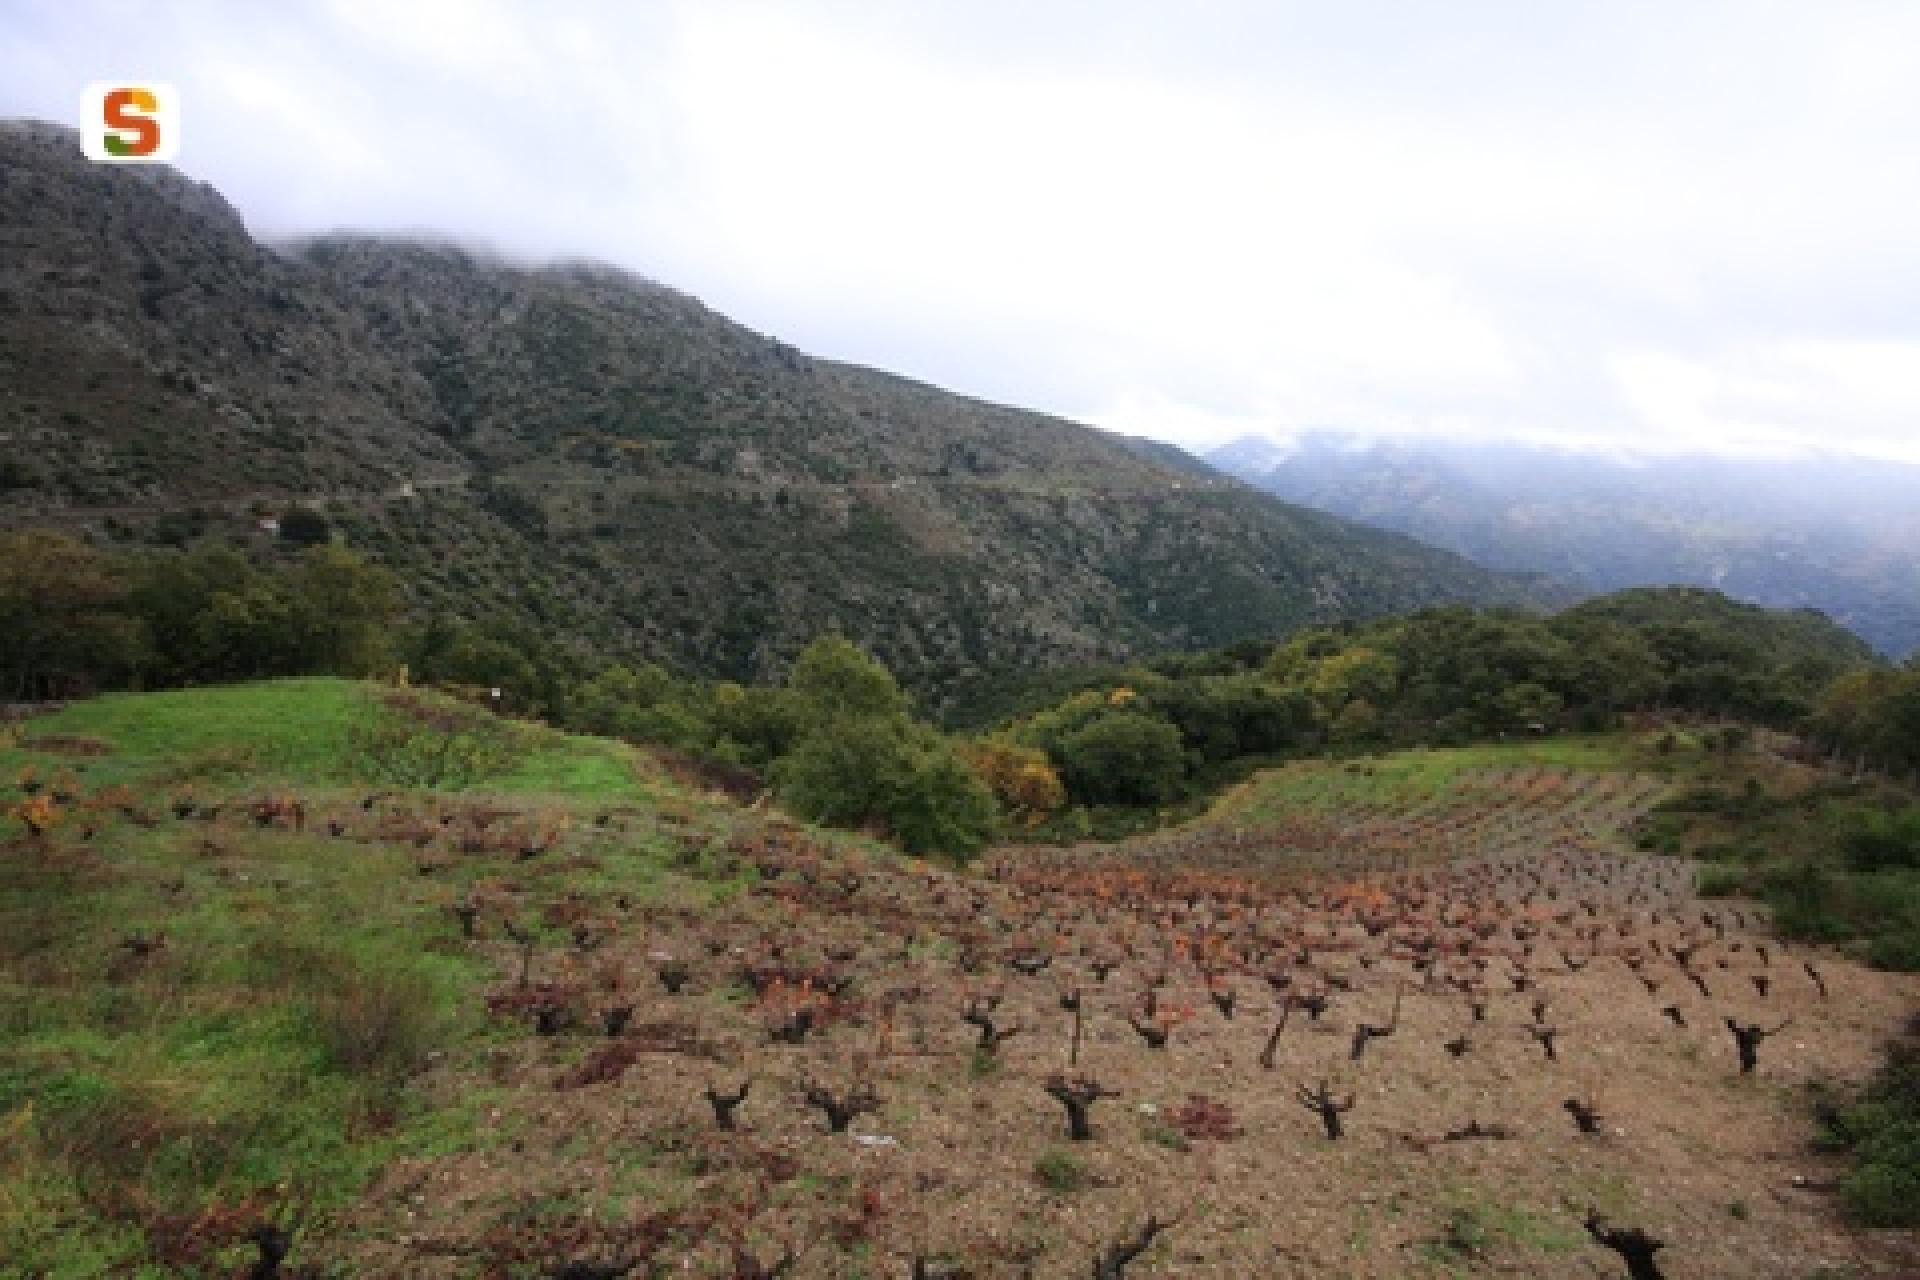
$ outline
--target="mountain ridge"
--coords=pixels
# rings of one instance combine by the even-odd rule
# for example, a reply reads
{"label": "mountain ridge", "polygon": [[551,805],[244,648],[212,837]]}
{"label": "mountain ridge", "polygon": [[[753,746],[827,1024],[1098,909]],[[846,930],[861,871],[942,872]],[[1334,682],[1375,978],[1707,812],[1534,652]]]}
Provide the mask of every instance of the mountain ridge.
{"label": "mountain ridge", "polygon": [[555,633],[598,656],[651,657],[702,674],[754,679],[775,675],[812,634],[837,628],[870,648],[918,687],[936,692],[985,668],[1079,662],[1206,645],[1441,602],[1538,605],[1543,592],[1419,543],[1284,503],[1170,457],[1166,448],[807,354],[735,323],[681,291],[603,263],[518,264],[458,245],[340,233],[265,246],[217,192],[182,175],[90,166],[59,127],[0,123],[0,210],[15,253],[0,278],[0,524],[62,523],[127,542],[175,542],[251,530],[250,509],[314,505],[340,535],[401,571],[415,609]]}
{"label": "mountain ridge", "polygon": [[1369,440],[1325,431],[1301,437],[1285,448],[1265,439],[1240,439],[1207,453],[1208,461],[1287,500],[1409,534],[1505,572],[1538,572],[1586,594],[1650,585],[1704,585],[1770,608],[1820,608],[1892,657],[1920,648],[1920,502],[1920,467],[1834,455],[1793,461],[1649,455],[1630,460],[1514,442]]}

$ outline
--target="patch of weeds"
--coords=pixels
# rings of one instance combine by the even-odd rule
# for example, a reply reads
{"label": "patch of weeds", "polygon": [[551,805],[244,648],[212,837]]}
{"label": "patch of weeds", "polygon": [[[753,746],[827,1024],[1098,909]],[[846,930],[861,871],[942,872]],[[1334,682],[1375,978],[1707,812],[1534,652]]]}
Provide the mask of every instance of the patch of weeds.
{"label": "patch of weeds", "polygon": [[1584,1233],[1521,1208],[1499,1208],[1488,1211],[1487,1216],[1497,1233],[1517,1245],[1552,1254],[1567,1253],[1582,1248],[1588,1240]]}
{"label": "patch of weeds", "polygon": [[415,1073],[440,1042],[444,1028],[433,984],[422,975],[405,968],[347,965],[336,980],[310,999],[310,1021],[325,1064],[346,1074],[388,1080],[401,1080]]}
{"label": "patch of weeds", "polygon": [[[1865,1226],[1890,1228],[1920,1226],[1920,1034],[1911,1034],[1889,1046],[1881,1068],[1862,1091],[1848,1099],[1829,1087],[1816,1091],[1813,1108],[1826,1146],[1849,1152],[1855,1164],[1841,1181],[1841,1197],[1850,1215]],[[1909,1031],[1920,1032],[1919,1017]]]}
{"label": "patch of weeds", "polygon": [[405,1149],[418,1156],[432,1158],[503,1147],[524,1135],[527,1121],[504,1105],[514,1097],[513,1091],[499,1087],[470,1084],[463,1088],[458,1102],[420,1114],[409,1123],[405,1136]]}
{"label": "patch of weeds", "polygon": [[1147,1141],[1174,1151],[1185,1152],[1190,1150],[1189,1139],[1178,1129],[1157,1118],[1149,1118],[1142,1125],[1142,1137]]}
{"label": "patch of weeds", "polygon": [[1585,1237],[1521,1208],[1489,1207],[1467,1203],[1451,1206],[1439,1234],[1420,1243],[1419,1252],[1429,1261],[1445,1267],[1474,1267],[1484,1262],[1486,1255],[1504,1243],[1549,1254],[1565,1254],[1579,1249]]}
{"label": "patch of weeds", "polygon": [[1489,1248],[1494,1238],[1493,1228],[1482,1211],[1472,1206],[1457,1206],[1451,1209],[1439,1235],[1423,1243],[1423,1250],[1431,1260],[1445,1264],[1474,1262]]}
{"label": "patch of weeds", "polygon": [[261,768],[261,753],[249,745],[219,745],[186,754],[156,775],[154,781],[163,786],[177,786],[195,782],[220,781],[257,774]]}
{"label": "patch of weeds", "polygon": [[1696,893],[1703,898],[1714,898],[1735,896],[1744,890],[1746,876],[1743,870],[1736,867],[1715,865],[1702,867],[1697,876]]}
{"label": "patch of weeds", "polygon": [[1084,1163],[1073,1153],[1058,1148],[1045,1151],[1035,1162],[1033,1171],[1035,1179],[1041,1186],[1056,1194],[1070,1194],[1083,1189],[1089,1184],[1090,1178]]}

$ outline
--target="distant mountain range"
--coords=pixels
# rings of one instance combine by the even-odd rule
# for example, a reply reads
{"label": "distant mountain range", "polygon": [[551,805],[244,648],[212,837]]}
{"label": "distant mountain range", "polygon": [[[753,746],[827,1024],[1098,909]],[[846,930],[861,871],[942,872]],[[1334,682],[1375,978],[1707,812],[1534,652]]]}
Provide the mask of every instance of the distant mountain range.
{"label": "distant mountain range", "polygon": [[936,694],[986,669],[1051,666],[1275,635],[1301,624],[1378,615],[1445,601],[1533,605],[1550,597],[1535,586],[1402,537],[1277,500],[1163,446],[953,394],[877,371],[817,359],[738,325],[674,290],[601,265],[515,265],[449,246],[340,235],[279,247],[259,244],[220,194],[167,168],[105,168],[85,162],[71,130],[33,122],[0,122],[0,525],[54,524],[134,545],[262,533],[264,513],[312,505],[338,534],[401,571],[416,610],[533,629],[604,656],[661,658],[688,672],[749,679],[776,674],[811,636],[833,627],[868,646],[918,688]]}
{"label": "distant mountain range", "polygon": [[1843,456],[1777,461],[1705,457],[1612,458],[1525,444],[1410,440],[1372,441],[1326,431],[1288,442],[1248,436],[1204,455],[1213,465],[1289,501],[1410,535],[1498,570],[1542,574],[1588,593],[1656,583],[1707,586],[1770,608],[1819,608],[1891,657],[1920,649],[1920,467]]}

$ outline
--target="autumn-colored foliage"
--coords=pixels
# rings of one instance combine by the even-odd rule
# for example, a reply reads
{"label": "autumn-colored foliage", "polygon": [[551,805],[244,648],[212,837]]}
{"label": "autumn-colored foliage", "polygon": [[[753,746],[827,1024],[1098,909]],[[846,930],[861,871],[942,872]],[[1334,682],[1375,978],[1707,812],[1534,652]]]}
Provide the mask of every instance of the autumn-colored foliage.
{"label": "autumn-colored foliage", "polygon": [[1066,792],[1058,773],[1042,751],[1000,740],[987,739],[969,743],[963,750],[963,757],[968,765],[992,791],[1006,813],[1016,821],[1029,825],[1036,825],[1065,804]]}

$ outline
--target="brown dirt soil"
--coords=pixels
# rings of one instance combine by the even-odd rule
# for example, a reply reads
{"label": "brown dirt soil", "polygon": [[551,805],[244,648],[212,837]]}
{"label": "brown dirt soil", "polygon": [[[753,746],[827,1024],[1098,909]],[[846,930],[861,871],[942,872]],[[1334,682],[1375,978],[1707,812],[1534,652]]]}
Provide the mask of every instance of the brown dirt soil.
{"label": "brown dirt soil", "polygon": [[[1143,868],[1116,859],[1010,852],[989,879],[824,852],[787,827],[732,838],[771,875],[724,907],[635,906],[596,950],[542,953],[533,970],[569,1003],[573,1029],[545,1037],[513,1014],[485,1072],[443,1072],[427,1084],[447,1099],[490,1091],[473,1149],[392,1166],[354,1212],[315,1237],[307,1257],[343,1263],[353,1274],[432,1277],[557,1274],[566,1262],[651,1260],[632,1275],[742,1277],[792,1251],[791,1277],[905,1276],[916,1253],[958,1264],[934,1275],[1080,1277],[1152,1212],[1179,1222],[1126,1271],[1129,1277],[1623,1276],[1626,1268],[1581,1228],[1589,1208],[1666,1241],[1660,1264],[1672,1278],[1920,1275],[1915,1234],[1859,1231],[1842,1223],[1831,1188],[1842,1167],[1810,1149],[1809,1081],[1862,1079],[1920,1001],[1920,982],[1768,939],[1760,907],[1693,899],[1686,865],[1576,845],[1302,886],[1203,871]],[[1093,1106],[1094,1141],[1071,1144],[1046,1078],[1065,1069],[1071,1019],[1059,996],[1081,989],[1087,1027],[1077,1069],[1118,1094]],[[802,1098],[803,1082],[872,1085],[882,1101],[839,1135]],[[623,1075],[573,1088],[582,1062],[607,1046],[598,1011],[632,1004]],[[967,998],[998,993],[997,1026],[1021,1025],[990,1063],[976,1062]],[[1186,1139],[1173,1116],[1195,1094],[1227,1105],[1239,1137]],[[1337,1143],[1294,1095],[1323,1079],[1354,1102]],[[1153,1051],[1127,1023],[1161,969],[1169,1045]],[[1257,1062],[1284,993],[1326,992],[1325,1016],[1290,1013],[1270,1070]],[[1788,1028],[1761,1046],[1757,1073],[1740,1075],[1725,1017]],[[751,1077],[738,1133],[718,1133],[702,1091]],[[476,944],[497,953],[502,992],[512,994],[519,952],[484,918]],[[1562,1104],[1571,1096],[1597,1104],[1604,1130],[1581,1136]],[[1351,1059],[1355,1023],[1388,1024],[1400,990],[1398,1027]],[[804,1008],[818,1023],[798,1044],[777,1043],[768,1032]],[[1511,1129],[1511,1138],[1433,1141],[1472,1122]],[[1536,997],[1557,1037],[1552,1062],[1531,1033]],[[679,995],[654,977],[668,956],[692,971]],[[1238,998],[1231,1021],[1214,1008],[1203,969]],[[1703,996],[1673,956],[1688,944]],[[1810,959],[1830,987],[1823,999],[1801,965]],[[1472,1047],[1457,1057],[1443,1046],[1466,1031]],[[1091,971],[1100,958],[1119,961],[1103,983]]]}

